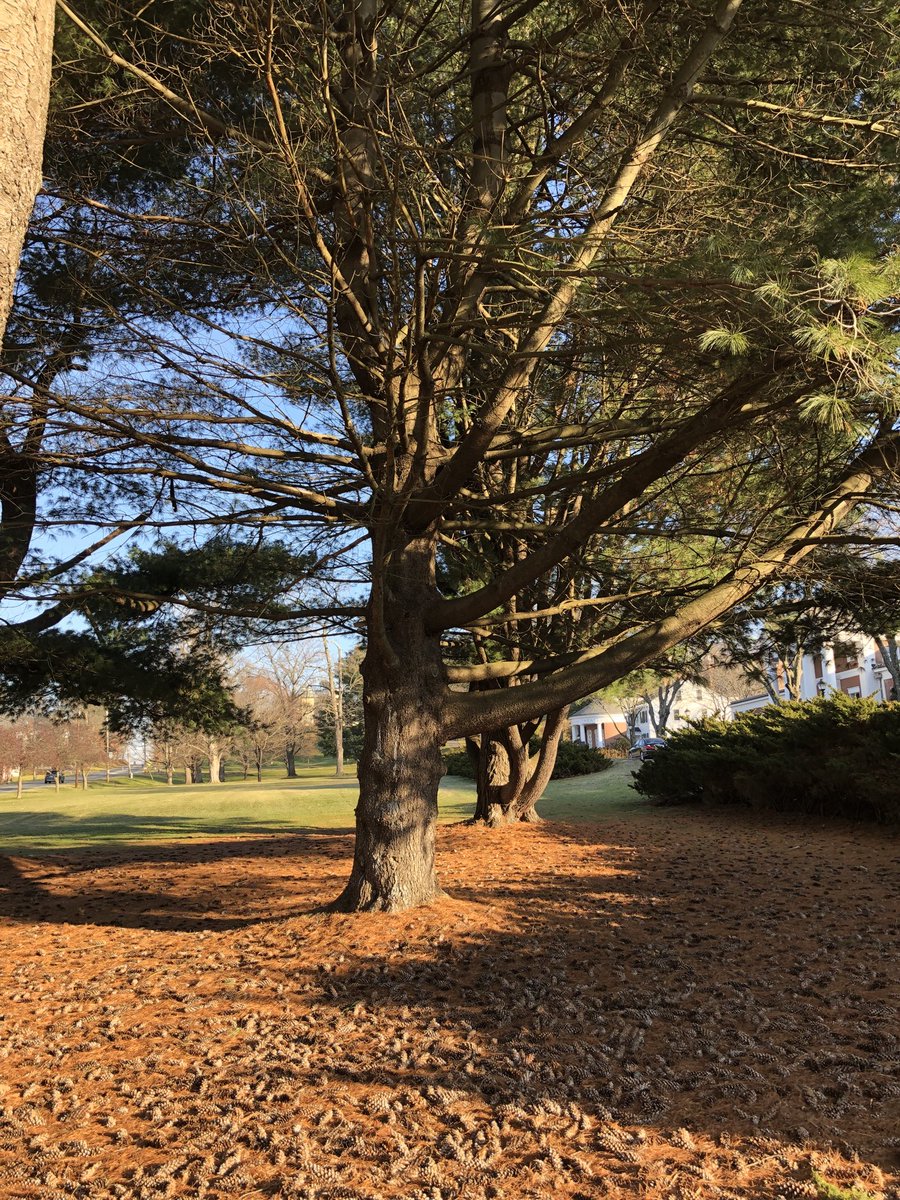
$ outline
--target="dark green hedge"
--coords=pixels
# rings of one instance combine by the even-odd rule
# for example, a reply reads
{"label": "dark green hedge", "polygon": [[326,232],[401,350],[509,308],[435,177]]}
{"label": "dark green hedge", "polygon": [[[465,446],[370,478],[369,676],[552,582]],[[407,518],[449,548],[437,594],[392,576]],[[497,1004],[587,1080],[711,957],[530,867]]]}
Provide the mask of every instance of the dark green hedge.
{"label": "dark green hedge", "polygon": [[634,786],[643,795],[664,802],[702,801],[711,803],[738,804],[883,821],[900,821],[900,703],[883,704],[837,695],[826,699],[773,705],[741,716],[733,722],[707,720],[669,736],[666,749],[651,756],[636,774]]}
{"label": "dark green hedge", "polygon": [[[606,770],[612,765],[612,760],[599,750],[588,747],[581,743],[562,741],[559,746],[556,763],[552,775],[552,780],[596,773]],[[444,754],[444,759],[447,774],[474,779],[475,771],[469,755],[464,751]],[[531,746],[532,752],[536,754],[537,746]]]}
{"label": "dark green hedge", "polygon": [[553,780],[585,775],[604,771],[612,766],[612,759],[598,749],[592,748],[580,742],[562,741],[559,746],[556,763],[552,775]]}
{"label": "dark green hedge", "polygon": [[474,765],[467,751],[456,751],[454,752],[445,752],[443,756],[446,774],[471,779],[475,779],[475,770]]}

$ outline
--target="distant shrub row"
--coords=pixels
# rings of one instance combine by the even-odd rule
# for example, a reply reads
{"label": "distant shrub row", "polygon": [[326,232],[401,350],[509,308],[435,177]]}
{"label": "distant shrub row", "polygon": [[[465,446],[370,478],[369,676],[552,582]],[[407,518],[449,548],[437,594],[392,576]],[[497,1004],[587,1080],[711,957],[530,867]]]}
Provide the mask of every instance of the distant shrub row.
{"label": "distant shrub row", "polygon": [[[556,763],[551,778],[559,779],[596,773],[606,770],[612,765],[612,761],[601,751],[587,746],[582,743],[563,741],[559,745]],[[475,769],[471,759],[465,751],[444,754],[446,774],[475,779]],[[531,747],[533,753],[537,753],[537,745]]]}
{"label": "distant shrub row", "polygon": [[883,704],[843,696],[774,705],[743,715],[732,722],[710,719],[668,736],[667,748],[648,759],[636,774],[634,786],[642,794],[666,803],[699,800],[711,803],[738,804],[883,821],[900,821],[900,703]]}

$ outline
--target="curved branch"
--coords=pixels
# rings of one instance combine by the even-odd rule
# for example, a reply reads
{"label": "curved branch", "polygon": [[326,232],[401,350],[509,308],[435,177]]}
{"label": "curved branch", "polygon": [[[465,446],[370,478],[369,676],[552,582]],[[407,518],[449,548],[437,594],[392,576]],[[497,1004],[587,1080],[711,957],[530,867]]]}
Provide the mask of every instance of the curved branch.
{"label": "curved branch", "polygon": [[884,441],[877,442],[859,456],[817,511],[798,523],[756,560],[731,572],[720,583],[701,596],[594,657],[540,681],[501,691],[449,695],[446,702],[444,736],[449,738],[519,722],[537,714],[548,712],[613,682],[674,645],[698,633],[752,593],[779,570],[804,558],[819,542],[829,537],[859,502],[860,495],[864,495],[885,473],[900,471],[900,429]]}

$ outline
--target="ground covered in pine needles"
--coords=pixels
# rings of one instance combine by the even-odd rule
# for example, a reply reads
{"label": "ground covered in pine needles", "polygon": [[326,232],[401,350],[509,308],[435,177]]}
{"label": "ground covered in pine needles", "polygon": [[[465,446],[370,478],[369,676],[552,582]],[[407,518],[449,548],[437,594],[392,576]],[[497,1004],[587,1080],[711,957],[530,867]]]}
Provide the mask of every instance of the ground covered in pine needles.
{"label": "ground covered in pine needles", "polygon": [[430,1200],[566,1197],[816,1197],[833,1187],[900,1198],[900,1027],[896,976],[900,847],[884,830],[678,809],[614,813],[601,823],[484,830],[450,826],[439,831],[440,876],[450,896],[429,908],[400,916],[334,916],[315,907],[338,892],[349,867],[352,835],[335,832],[118,848],[1,860],[0,1193],[3,1197],[263,1197]]}

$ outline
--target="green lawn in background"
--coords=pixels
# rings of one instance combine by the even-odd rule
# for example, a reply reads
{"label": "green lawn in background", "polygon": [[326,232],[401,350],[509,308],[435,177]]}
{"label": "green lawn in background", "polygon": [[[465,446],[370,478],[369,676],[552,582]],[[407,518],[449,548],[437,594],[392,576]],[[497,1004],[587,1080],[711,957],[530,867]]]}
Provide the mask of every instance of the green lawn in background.
{"label": "green lawn in background", "polygon": [[[280,833],[313,828],[352,828],[358,791],[353,764],[342,779],[335,778],[333,764],[298,767],[299,779],[289,781],[275,768],[261,784],[235,779],[224,783],[169,787],[144,777],[115,777],[109,784],[92,782],[87,792],[64,784],[58,794],[52,786],[26,789],[21,799],[12,791],[0,791],[0,852],[17,853],[139,841]],[[608,811],[638,806],[642,802],[628,786],[631,779],[630,765],[620,761],[605,773],[552,782],[539,810],[550,819],[570,821],[591,820]],[[441,782],[440,821],[458,822],[472,815],[475,784],[449,775]]]}

